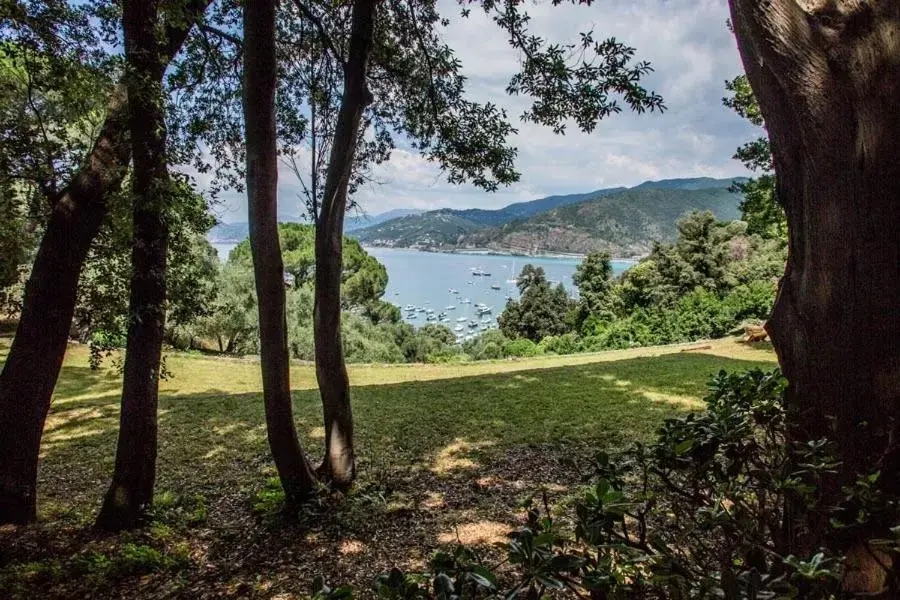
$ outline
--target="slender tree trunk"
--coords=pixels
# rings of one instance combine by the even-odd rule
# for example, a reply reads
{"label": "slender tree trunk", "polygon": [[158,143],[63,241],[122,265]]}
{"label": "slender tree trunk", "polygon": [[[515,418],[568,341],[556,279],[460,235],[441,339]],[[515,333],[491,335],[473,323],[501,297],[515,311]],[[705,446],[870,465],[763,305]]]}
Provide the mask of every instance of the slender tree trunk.
{"label": "slender tree trunk", "polygon": [[[789,386],[787,401],[793,420],[792,441],[801,443],[827,437],[834,441],[841,465],[819,490],[824,507],[840,504],[843,486],[853,483],[858,475],[880,471],[879,487],[895,498],[900,491],[900,207],[900,69],[900,2],[835,2],[818,11],[803,7],[798,0],[731,0],[732,15],[745,68],[762,110],[770,134],[777,172],[778,196],[786,211],[789,234],[789,260],[768,328]],[[828,530],[826,516],[808,513],[795,504],[791,509],[792,553],[808,552],[822,545],[846,552],[874,536],[885,537],[888,524],[875,521],[862,528],[849,527],[840,534]]]}
{"label": "slender tree trunk", "polygon": [[317,222],[315,246],[316,255],[314,327],[316,372],[323,405],[326,435],[324,460],[319,468],[319,476],[340,490],[349,487],[355,477],[355,459],[353,443],[353,423],[348,376],[344,359],[341,336],[341,313],[342,243],[349,182],[364,109],[372,100],[366,83],[367,67],[372,48],[377,0],[358,0],[353,4],[349,56],[344,72],[344,92],[329,159],[321,209]]}
{"label": "slender tree trunk", "polygon": [[[19,323],[13,343],[0,376],[0,523],[23,523],[34,520],[36,515],[36,482],[40,441],[52,394],[61,368],[76,302],[78,278],[92,241],[96,237],[106,213],[106,195],[119,188],[130,159],[126,87],[119,84],[111,96],[106,119],[87,161],[56,199],[25,290]],[[164,46],[168,58],[180,51],[192,25],[205,9],[209,0],[192,0],[186,8],[184,20],[167,28]]]}
{"label": "slender tree trunk", "polygon": [[286,510],[293,511],[312,494],[315,488],[315,477],[299,442],[293,418],[289,376],[289,361],[286,319],[286,302],[283,263],[277,227],[277,162],[275,97],[277,70],[275,46],[275,0],[252,0],[244,6],[244,111],[246,134],[247,172],[247,189],[249,206],[250,238],[258,300],[262,378],[268,440],[286,497]]}
{"label": "slender tree trunk", "polygon": [[123,4],[123,28],[128,71],[129,120],[134,164],[132,197],[133,203],[132,275],[131,280],[128,335],[126,349],[119,434],[113,478],[97,520],[98,527],[116,531],[138,526],[152,501],[154,487],[157,443],[157,409],[160,366],[165,320],[167,246],[168,242],[167,205],[170,194],[166,155],[166,134],[162,81],[165,65],[156,36],[159,6],[158,0],[126,0]]}

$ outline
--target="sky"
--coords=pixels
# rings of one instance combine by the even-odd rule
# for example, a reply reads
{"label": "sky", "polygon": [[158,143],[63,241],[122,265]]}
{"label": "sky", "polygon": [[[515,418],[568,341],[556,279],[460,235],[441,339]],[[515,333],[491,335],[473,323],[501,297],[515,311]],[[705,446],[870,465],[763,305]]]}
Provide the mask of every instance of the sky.
{"label": "sky", "polygon": [[[637,49],[637,59],[650,61],[655,71],[644,80],[645,86],[663,95],[666,112],[638,115],[627,110],[607,118],[590,134],[582,134],[572,126],[563,137],[546,128],[518,121],[528,98],[511,98],[504,93],[509,77],[517,71],[518,53],[508,47],[504,33],[476,8],[468,19],[460,18],[456,0],[438,0],[443,14],[452,20],[443,36],[462,62],[470,97],[478,101],[490,100],[506,108],[518,132],[510,141],[518,150],[517,166],[522,180],[491,194],[467,185],[453,186],[443,180],[437,166],[405,148],[394,150],[390,162],[376,167],[373,183],[360,190],[357,197],[362,211],[369,216],[397,208],[500,208],[508,204],[559,194],[588,192],[600,188],[637,185],[643,181],[683,177],[729,177],[747,174],[740,164],[731,158],[738,146],[759,134],[723,104],[724,82],[742,72],[734,38],[727,28],[727,0],[596,0],[591,6],[565,5],[554,7],[546,0],[528,6],[534,33],[558,42],[577,41],[579,32],[593,30],[595,40],[613,37]],[[279,173],[279,211],[281,220],[295,219],[300,213],[299,184],[286,166]],[[215,213],[222,222],[246,221],[246,195],[230,192],[222,194]]]}

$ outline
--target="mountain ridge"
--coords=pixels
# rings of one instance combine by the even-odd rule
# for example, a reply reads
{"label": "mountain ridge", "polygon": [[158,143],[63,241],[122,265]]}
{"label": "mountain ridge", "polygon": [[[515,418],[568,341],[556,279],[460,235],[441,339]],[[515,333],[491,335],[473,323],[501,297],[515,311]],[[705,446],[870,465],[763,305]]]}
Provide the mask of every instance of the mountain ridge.
{"label": "mountain ridge", "polygon": [[580,194],[558,195],[510,205],[496,210],[442,208],[360,229],[352,234],[364,244],[393,247],[411,247],[441,250],[484,250],[519,253],[541,252],[579,254],[602,249],[623,257],[647,253],[654,241],[663,241],[674,238],[677,218],[692,210],[712,210],[720,219],[731,220],[739,217],[739,196],[730,191],[731,184],[743,178],[718,179],[699,177],[644,182],[631,188],[608,188]]}

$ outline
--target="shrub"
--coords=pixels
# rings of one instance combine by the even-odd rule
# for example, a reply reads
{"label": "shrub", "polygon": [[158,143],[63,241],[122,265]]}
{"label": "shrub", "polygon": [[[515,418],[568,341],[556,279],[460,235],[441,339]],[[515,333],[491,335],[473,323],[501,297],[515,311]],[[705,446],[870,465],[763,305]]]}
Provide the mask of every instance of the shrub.
{"label": "shrub", "polygon": [[577,336],[573,333],[567,333],[559,336],[549,336],[543,339],[539,345],[539,348],[542,353],[551,353],[559,355],[572,354],[580,351],[580,345]]}
{"label": "shrub", "polygon": [[523,338],[514,340],[508,342],[503,349],[505,356],[512,357],[532,357],[541,354],[541,350],[537,344],[528,339]]}

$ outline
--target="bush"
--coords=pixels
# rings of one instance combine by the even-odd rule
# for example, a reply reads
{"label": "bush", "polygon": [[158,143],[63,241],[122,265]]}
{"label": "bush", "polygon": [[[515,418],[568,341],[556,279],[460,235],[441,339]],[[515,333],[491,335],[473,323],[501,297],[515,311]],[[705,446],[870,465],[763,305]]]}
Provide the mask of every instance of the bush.
{"label": "bush", "polygon": [[503,350],[505,356],[510,357],[532,357],[541,354],[541,350],[537,344],[528,339],[523,338],[510,341],[506,344]]}
{"label": "bush", "polygon": [[539,348],[542,353],[550,353],[560,355],[572,354],[580,351],[580,345],[577,336],[573,333],[568,333],[558,336],[549,336],[543,339],[539,344]]}

